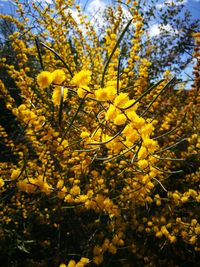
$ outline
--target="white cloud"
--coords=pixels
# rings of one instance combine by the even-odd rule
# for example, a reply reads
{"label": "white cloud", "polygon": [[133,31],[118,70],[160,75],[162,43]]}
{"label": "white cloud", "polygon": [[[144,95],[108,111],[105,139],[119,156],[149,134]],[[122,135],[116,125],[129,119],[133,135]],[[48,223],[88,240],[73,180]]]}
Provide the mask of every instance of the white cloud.
{"label": "white cloud", "polygon": [[166,32],[172,35],[177,34],[178,32],[178,30],[174,29],[170,24],[164,25],[166,26],[162,26],[159,24],[155,24],[151,26],[148,32],[148,33],[150,37],[154,37],[158,36],[162,34],[162,29]]}
{"label": "white cloud", "polygon": [[105,1],[99,0],[93,0],[92,3],[91,1],[87,7],[87,11],[86,9],[87,13],[88,13],[92,15],[96,15],[96,13],[99,13],[97,12],[101,13],[105,10],[106,6],[107,5],[103,2]]}
{"label": "white cloud", "polygon": [[[189,0],[178,1],[178,2],[174,0],[167,0],[162,3],[156,4],[156,8],[159,9],[164,8],[168,6],[172,6],[185,5],[188,1]],[[196,0],[198,1],[200,0]]]}
{"label": "white cloud", "polygon": [[90,23],[97,29],[100,25],[100,27],[103,26],[104,22],[104,20],[103,15],[106,8],[106,5],[104,1],[100,0],[94,0],[88,4],[86,11],[86,13],[90,19]]}
{"label": "white cloud", "polygon": [[33,0],[33,2],[44,4],[50,4],[54,1],[50,0]]}

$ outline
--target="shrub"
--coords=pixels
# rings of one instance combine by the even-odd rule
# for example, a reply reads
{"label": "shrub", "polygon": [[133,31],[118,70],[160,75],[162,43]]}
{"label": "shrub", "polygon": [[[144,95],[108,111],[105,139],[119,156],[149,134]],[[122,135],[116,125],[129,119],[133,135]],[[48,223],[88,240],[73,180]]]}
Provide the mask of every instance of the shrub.
{"label": "shrub", "polygon": [[[14,117],[19,129],[15,138],[12,133],[1,126],[1,140],[16,158],[1,163],[1,215],[2,219],[1,240],[1,259],[5,266],[70,266],[114,266],[183,266],[183,263],[196,264],[199,250],[199,236],[200,232],[199,217],[199,158],[198,153],[200,142],[198,135],[199,81],[199,34],[195,34],[197,63],[194,86],[188,93],[184,89],[172,90],[178,81],[167,71],[162,79],[153,84],[148,71],[151,64],[146,58],[141,58],[139,50],[142,38],[143,18],[138,12],[136,2],[130,3],[131,20],[124,26],[122,18],[122,7],[119,3],[117,13],[110,7],[110,21],[102,39],[98,39],[98,34],[82,12],[80,6],[75,5],[70,1],[55,1],[53,10],[50,5],[44,8],[33,4],[33,8],[37,14],[35,18],[42,31],[36,35],[35,30],[30,28],[22,4],[17,4],[21,22],[9,16],[0,16],[15,23],[18,30],[9,37],[17,59],[17,66],[8,63],[6,58],[1,58],[1,64],[13,80],[20,93],[22,104],[12,97],[3,81],[0,81],[0,89],[2,101]],[[121,42],[126,36],[128,28],[135,31],[127,62],[120,62],[120,54]],[[72,11],[75,7],[78,17],[78,22],[73,18]]]}

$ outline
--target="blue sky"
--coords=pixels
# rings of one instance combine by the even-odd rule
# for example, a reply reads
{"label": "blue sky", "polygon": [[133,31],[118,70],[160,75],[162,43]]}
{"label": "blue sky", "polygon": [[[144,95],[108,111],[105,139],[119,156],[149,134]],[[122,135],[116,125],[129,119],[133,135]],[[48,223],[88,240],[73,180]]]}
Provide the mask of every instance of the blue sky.
{"label": "blue sky", "polygon": [[[101,12],[98,11],[103,11],[107,4],[112,4],[113,0],[86,0],[80,1],[82,0],[76,0],[76,2],[78,2],[84,7],[86,2],[87,3],[86,12],[93,15],[99,14],[99,17],[96,18],[99,23],[103,23],[101,16]],[[184,10],[188,9],[191,13],[193,18],[200,19],[200,0],[182,0],[182,4],[183,2],[185,6]],[[14,4],[14,0],[0,0],[0,12],[2,13],[15,15],[15,9],[16,5]],[[159,1],[155,1],[155,7],[158,11],[166,3],[169,5],[173,4],[177,5],[178,2],[175,0],[157,0]],[[159,30],[159,24],[156,22],[152,22],[152,27],[149,31],[151,36],[155,36],[159,35],[160,31]],[[32,1],[38,2],[45,3],[50,3],[53,1],[51,0],[26,0],[25,1],[34,2]],[[169,28],[165,28],[171,32],[175,29],[170,29],[170,24],[166,26],[168,27],[169,25]],[[20,1],[18,2],[25,2],[23,1],[25,0]],[[76,16],[75,12],[74,15]]]}
{"label": "blue sky", "polygon": [[[200,0],[183,0],[184,3],[186,8],[191,12],[194,18],[200,18]],[[8,13],[12,12],[13,14],[15,6],[14,1],[10,0],[0,0],[0,9],[1,13]],[[88,2],[88,5],[91,5],[91,3],[94,7],[95,4],[95,2],[97,6],[102,5],[109,3],[109,4],[113,2],[112,0],[90,0],[86,2]],[[177,3],[176,2],[178,1],[174,0],[160,0],[162,1],[157,1],[157,6],[160,5],[164,4],[166,2],[170,3],[171,2]],[[49,3],[52,1],[50,0],[36,0],[39,2],[45,2],[45,1]],[[83,1],[79,1],[83,6],[86,1],[87,0],[85,0]],[[30,0],[30,2],[33,1],[35,0]],[[19,1],[20,3],[20,0]]]}
{"label": "blue sky", "polygon": [[[98,23],[103,24],[103,20],[101,16],[107,4],[112,4],[113,0],[76,0],[82,7],[84,7],[86,2],[88,4],[87,5],[85,9],[86,14],[88,15],[90,14],[94,16],[95,13],[95,19]],[[196,19],[200,19],[200,0],[182,0],[182,4],[183,2],[185,6],[184,10],[188,9],[191,13],[193,18]],[[16,7],[13,0],[0,0],[0,12],[2,13],[15,15],[15,7]],[[160,34],[159,26],[159,22],[155,21],[153,21],[151,26],[149,30],[149,33],[151,37],[159,36]],[[164,6],[165,2],[169,5],[173,4],[177,5],[179,3],[175,0],[157,0],[159,1],[155,1],[155,7],[157,11]],[[41,2],[45,5],[45,2],[50,3],[53,1],[51,0],[24,0],[20,1],[19,2],[29,1],[30,2]],[[173,35],[176,30],[177,29],[173,29],[169,24],[167,25],[166,26],[166,30]],[[191,75],[192,71],[192,64],[186,68],[185,72]],[[77,17],[76,11],[72,13],[74,17]],[[125,8],[123,12],[126,12]]]}

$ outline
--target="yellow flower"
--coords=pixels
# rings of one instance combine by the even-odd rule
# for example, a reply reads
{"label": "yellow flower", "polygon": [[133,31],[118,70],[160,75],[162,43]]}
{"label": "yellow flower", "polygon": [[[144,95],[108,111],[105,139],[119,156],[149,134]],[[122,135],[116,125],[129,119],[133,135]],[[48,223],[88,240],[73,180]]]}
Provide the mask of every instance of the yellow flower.
{"label": "yellow flower", "polygon": [[143,146],[142,145],[138,153],[138,159],[145,159],[148,155],[147,149]]}
{"label": "yellow flower", "polygon": [[84,264],[88,264],[89,263],[89,259],[84,257],[83,256],[80,260],[80,262]]}
{"label": "yellow flower", "polygon": [[105,115],[105,119],[108,120],[114,120],[117,115],[119,112],[115,106],[111,104],[110,105]]}
{"label": "yellow flower", "polygon": [[103,262],[103,255],[96,255],[98,256],[94,256],[93,260],[94,264],[99,265]]}
{"label": "yellow flower", "polygon": [[[140,117],[139,117],[136,113],[134,118],[134,116],[130,118],[130,113],[129,113],[128,117],[132,120],[132,123],[133,127],[137,129],[141,129],[145,124],[145,122],[144,118]],[[134,113],[134,111],[130,112],[132,113]]]}
{"label": "yellow flower", "polygon": [[85,96],[90,94],[90,88],[87,86],[83,86],[78,88],[77,93],[80,98],[84,98]]}
{"label": "yellow flower", "polygon": [[37,77],[37,82],[40,88],[42,89],[46,88],[51,84],[53,80],[53,76],[52,73],[51,73],[47,71],[42,71]]}
{"label": "yellow flower", "polygon": [[1,189],[4,185],[4,182],[2,178],[0,178],[0,187]]}
{"label": "yellow flower", "polygon": [[76,266],[76,262],[74,260],[70,260],[67,266],[68,267],[75,267]]}
{"label": "yellow flower", "polygon": [[80,72],[76,73],[72,79],[72,81],[71,81],[73,85],[76,85],[78,87],[82,87],[86,86],[90,83],[91,79],[91,71],[87,70],[81,70]]}
{"label": "yellow flower", "polygon": [[30,184],[29,183],[28,179],[24,179],[26,180],[20,180],[17,184],[18,189],[25,192],[29,193],[33,193],[35,191],[36,187],[34,185]]}
{"label": "yellow flower", "polygon": [[133,125],[128,124],[123,131],[124,132],[122,132],[125,137],[126,135],[126,140],[127,140],[133,143],[139,139],[140,137],[137,131],[138,130],[136,130],[131,126]]}
{"label": "yellow flower", "polygon": [[63,88],[60,86],[55,86],[54,90],[53,91],[52,97],[52,101],[54,105],[54,106],[58,106],[60,105],[61,97],[61,90],[63,90],[63,101],[65,101],[67,97],[68,91],[68,89],[67,88]]}
{"label": "yellow flower", "polygon": [[80,195],[80,187],[76,185],[74,185],[70,190],[70,194],[74,196]]}
{"label": "yellow flower", "polygon": [[57,69],[59,70],[55,70],[52,74],[53,78],[53,81],[54,83],[59,85],[63,83],[63,82],[66,78],[65,72],[63,70]]}
{"label": "yellow flower", "polygon": [[68,267],[63,263],[62,263],[58,266],[61,267]]}
{"label": "yellow flower", "polygon": [[90,135],[90,133],[86,131],[83,131],[80,135],[80,137],[84,139],[89,137]]}
{"label": "yellow flower", "polygon": [[107,86],[109,87],[101,88],[95,91],[95,95],[97,100],[102,101],[113,101],[116,95],[116,91],[115,87],[111,86]]}
{"label": "yellow flower", "polygon": [[117,116],[114,120],[114,124],[118,125],[122,125],[125,124],[126,120],[126,116],[124,114],[121,114],[117,115]]}
{"label": "yellow flower", "polygon": [[148,160],[143,159],[145,160],[139,160],[138,162],[138,166],[141,167],[139,168],[143,170],[144,169],[148,167]]}
{"label": "yellow flower", "polygon": [[128,94],[126,93],[121,93],[115,98],[114,105],[119,108],[125,108],[123,107],[128,105],[126,105],[129,100]]}
{"label": "yellow flower", "polygon": [[12,180],[16,180],[19,176],[21,172],[21,170],[19,169],[15,169],[12,171],[11,178]]}
{"label": "yellow flower", "polygon": [[158,147],[158,145],[157,141],[153,140],[149,138],[143,138],[143,145],[147,148],[150,153],[154,152]]}

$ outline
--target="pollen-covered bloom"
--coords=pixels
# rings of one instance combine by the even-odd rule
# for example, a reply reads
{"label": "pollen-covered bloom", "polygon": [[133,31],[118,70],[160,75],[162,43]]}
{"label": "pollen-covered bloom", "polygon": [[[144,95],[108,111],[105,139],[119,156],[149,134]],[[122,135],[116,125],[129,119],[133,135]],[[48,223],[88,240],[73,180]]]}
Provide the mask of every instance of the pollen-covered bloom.
{"label": "pollen-covered bloom", "polygon": [[114,105],[119,108],[124,108],[124,107],[127,103],[129,100],[128,94],[126,93],[121,93],[115,98],[114,103]]}
{"label": "pollen-covered bloom", "polygon": [[91,92],[89,87],[87,86],[81,86],[83,87],[79,87],[77,91],[78,96],[81,98],[83,98],[87,95],[92,94],[89,92]]}
{"label": "pollen-covered bloom", "polygon": [[116,95],[116,91],[115,87],[111,86],[108,86],[104,88],[101,88],[95,91],[95,95],[97,100],[102,101],[113,101]]}
{"label": "pollen-covered bloom", "polygon": [[78,87],[82,87],[86,86],[90,83],[91,79],[91,73],[92,75],[91,71],[87,70],[81,70],[80,72],[76,73],[72,79],[72,84]]}
{"label": "pollen-covered bloom", "polygon": [[113,105],[111,103],[105,115],[105,119],[108,120],[114,120],[119,113],[119,110]]}
{"label": "pollen-covered bloom", "polygon": [[20,169],[15,169],[12,171],[11,178],[12,180],[16,180],[20,175],[21,171]]}
{"label": "pollen-covered bloom", "polygon": [[76,262],[74,260],[70,260],[67,266],[68,267],[75,267],[76,266]]}
{"label": "pollen-covered bloom", "polygon": [[4,182],[2,178],[0,178],[0,187],[1,189],[4,185]]}
{"label": "pollen-covered bloom", "polygon": [[53,76],[51,72],[46,71],[42,71],[37,77],[37,82],[40,88],[43,89],[47,88],[52,82],[53,80]]}
{"label": "pollen-covered bloom", "polygon": [[59,69],[55,70],[52,74],[53,78],[53,82],[58,85],[62,84],[66,78],[65,72],[63,70]]}
{"label": "pollen-covered bloom", "polygon": [[54,105],[55,106],[59,106],[61,101],[61,94],[63,94],[63,101],[65,101],[67,97],[68,91],[68,89],[66,88],[64,88],[60,86],[55,86],[54,90],[53,91],[52,97],[52,101]]}
{"label": "pollen-covered bloom", "polygon": [[122,125],[125,124],[126,120],[126,116],[123,114],[119,114],[119,116],[118,114],[114,120],[114,124],[118,125]]}

